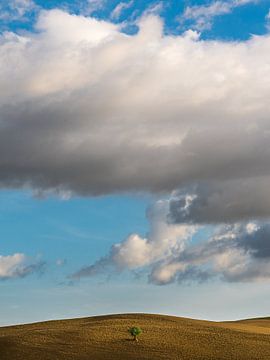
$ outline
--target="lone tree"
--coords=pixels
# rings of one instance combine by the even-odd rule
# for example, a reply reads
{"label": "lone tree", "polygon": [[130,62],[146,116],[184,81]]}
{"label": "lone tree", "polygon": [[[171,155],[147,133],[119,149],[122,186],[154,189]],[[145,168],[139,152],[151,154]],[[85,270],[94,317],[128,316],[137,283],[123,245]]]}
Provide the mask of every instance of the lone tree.
{"label": "lone tree", "polygon": [[142,332],[141,328],[139,327],[133,327],[128,330],[128,331],[131,335],[132,337],[133,335],[133,340],[136,341],[138,341],[138,337]]}

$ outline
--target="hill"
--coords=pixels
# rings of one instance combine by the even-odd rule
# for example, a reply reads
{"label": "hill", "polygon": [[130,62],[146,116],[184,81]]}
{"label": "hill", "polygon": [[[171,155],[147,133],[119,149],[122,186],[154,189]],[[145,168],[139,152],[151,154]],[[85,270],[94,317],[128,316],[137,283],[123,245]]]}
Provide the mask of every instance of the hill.
{"label": "hill", "polygon": [[[225,322],[221,323],[158,315],[134,314],[123,314],[68,320],[55,321],[0,328],[0,360],[119,360],[157,360],[161,359],[172,360],[234,360],[270,360],[270,318],[253,319],[233,322]],[[130,326],[139,326],[144,330],[138,343],[131,340],[127,331]]]}

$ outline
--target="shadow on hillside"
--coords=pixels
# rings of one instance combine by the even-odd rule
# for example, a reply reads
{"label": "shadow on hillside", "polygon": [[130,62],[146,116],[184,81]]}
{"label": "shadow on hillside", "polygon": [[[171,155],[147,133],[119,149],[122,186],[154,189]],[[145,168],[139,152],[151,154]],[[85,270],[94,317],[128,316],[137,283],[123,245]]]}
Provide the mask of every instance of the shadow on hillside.
{"label": "shadow on hillside", "polygon": [[12,348],[13,344],[13,342],[10,338],[6,337],[0,337],[0,359],[1,359],[9,353]]}

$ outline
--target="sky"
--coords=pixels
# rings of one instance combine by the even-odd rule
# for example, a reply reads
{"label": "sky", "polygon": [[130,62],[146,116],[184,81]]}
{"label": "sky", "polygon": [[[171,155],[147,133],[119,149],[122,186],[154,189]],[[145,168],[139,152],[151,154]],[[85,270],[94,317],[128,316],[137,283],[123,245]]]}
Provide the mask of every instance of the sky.
{"label": "sky", "polygon": [[269,315],[270,275],[270,121],[270,0],[125,1],[105,0],[72,1],[50,0],[0,0],[0,315],[0,325],[12,324],[113,313],[142,312],[159,313],[213,320],[228,320]]}

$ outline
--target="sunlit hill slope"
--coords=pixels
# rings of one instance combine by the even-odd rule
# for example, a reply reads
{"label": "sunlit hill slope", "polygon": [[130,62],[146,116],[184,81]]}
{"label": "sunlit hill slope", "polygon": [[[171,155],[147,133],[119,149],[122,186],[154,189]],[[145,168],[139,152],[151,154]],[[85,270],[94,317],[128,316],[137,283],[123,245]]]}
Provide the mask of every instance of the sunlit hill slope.
{"label": "sunlit hill slope", "polygon": [[[241,360],[270,360],[270,318],[254,319],[232,322],[219,323],[167,316],[142,314],[123,314],[68,320],[43,322],[34,324],[0,328],[0,360],[67,360],[71,359],[78,360],[104,360],[108,359],[123,360],[155,359],[212,360],[225,359],[230,360],[234,359]],[[132,341],[127,329],[133,326],[139,326],[143,331],[138,342]]]}

